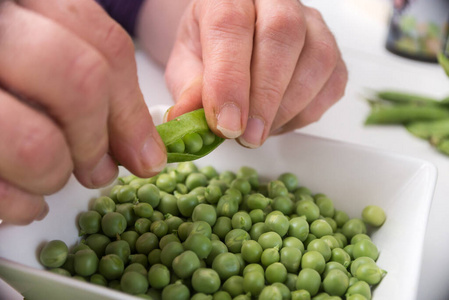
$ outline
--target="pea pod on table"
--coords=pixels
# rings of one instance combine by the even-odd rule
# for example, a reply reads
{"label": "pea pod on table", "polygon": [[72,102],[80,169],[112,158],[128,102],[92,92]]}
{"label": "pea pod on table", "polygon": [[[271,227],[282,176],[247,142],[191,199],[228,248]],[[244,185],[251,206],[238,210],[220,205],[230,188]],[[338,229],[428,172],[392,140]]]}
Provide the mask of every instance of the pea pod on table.
{"label": "pea pod on table", "polygon": [[406,124],[411,122],[420,121],[432,121],[444,119],[449,119],[449,110],[444,108],[431,106],[422,106],[422,107],[411,105],[397,105],[395,106],[386,106],[378,107],[372,110],[370,114],[366,119],[365,124],[369,125],[374,124]]}
{"label": "pea pod on table", "polygon": [[208,154],[220,145],[224,140],[224,139],[216,135],[210,130],[205,117],[204,109],[199,109],[180,116],[168,122],[156,126],[158,132],[167,148],[167,162],[170,163],[196,160]]}

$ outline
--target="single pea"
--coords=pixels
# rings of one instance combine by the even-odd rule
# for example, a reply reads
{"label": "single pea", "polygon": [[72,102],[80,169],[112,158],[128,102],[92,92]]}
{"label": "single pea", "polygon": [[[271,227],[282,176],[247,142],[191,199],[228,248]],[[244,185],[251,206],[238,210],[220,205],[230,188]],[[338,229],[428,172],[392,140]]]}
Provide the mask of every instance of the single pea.
{"label": "single pea", "polygon": [[340,248],[344,248],[348,243],[348,241],[345,235],[340,232],[335,232],[333,235],[337,240],[339,242],[339,246]]}
{"label": "single pea", "polygon": [[229,188],[229,186],[233,180],[237,177],[235,172],[229,170],[225,170],[219,174],[219,179],[225,181],[228,186]]}
{"label": "single pea", "polygon": [[92,206],[92,210],[94,210],[98,212],[102,216],[109,212],[111,212],[115,211],[115,202],[109,197],[105,196],[101,196],[97,198],[93,202]]}
{"label": "single pea", "polygon": [[103,275],[96,273],[97,274],[93,274],[90,278],[89,281],[94,284],[106,287],[108,285],[108,281]]}
{"label": "single pea", "polygon": [[294,204],[290,197],[286,196],[279,196],[275,198],[274,197],[272,204],[273,209],[281,212],[286,215],[290,215],[293,211],[294,207]]}
{"label": "single pea", "polygon": [[223,283],[221,289],[229,293],[232,297],[236,297],[242,294],[243,294],[243,277],[238,275],[234,275],[230,277]]}
{"label": "single pea", "polygon": [[228,248],[230,252],[236,253],[240,253],[241,251],[242,245],[244,241],[250,240],[250,237],[249,233],[242,229],[233,229],[227,233],[225,237],[225,243]]}
{"label": "single pea", "polygon": [[335,212],[335,210],[333,202],[331,199],[324,195],[319,195],[321,196],[315,196],[315,201],[320,211],[320,213],[323,217],[327,217],[331,218],[334,216]]}
{"label": "single pea", "polygon": [[221,238],[220,239],[224,240],[225,237],[228,232],[232,230],[232,222],[231,218],[225,216],[221,216],[217,218],[216,222],[213,227],[213,233],[214,233]]}
{"label": "single pea", "polygon": [[347,295],[346,300],[369,300],[369,298],[367,298],[364,296],[360,294],[353,294],[348,296]]}
{"label": "single pea", "polygon": [[150,232],[154,233],[158,238],[161,238],[168,234],[168,227],[167,223],[163,220],[157,220],[153,222],[152,222],[150,226]]}
{"label": "single pea", "polygon": [[169,234],[168,234],[159,239],[159,248],[162,249],[168,244],[172,242],[180,242],[180,240],[177,234],[178,233],[171,233]]}
{"label": "single pea", "polygon": [[265,218],[265,214],[263,210],[261,209],[254,209],[249,212],[249,215],[251,219],[252,224],[258,223],[260,222],[264,222]]}
{"label": "single pea", "polygon": [[[156,210],[152,213],[154,214],[149,218],[151,222],[154,222],[160,220],[165,220],[165,216],[168,215],[170,215],[170,212],[166,213],[162,213],[162,211]],[[175,196],[171,195],[169,196],[173,196],[173,197]],[[176,203],[175,204],[176,206]]]}
{"label": "single pea", "polygon": [[218,217],[219,216],[226,216],[230,218],[237,212],[239,208],[239,204],[237,200],[233,197],[230,195],[226,195],[225,193],[219,200],[216,208]]}
{"label": "single pea", "polygon": [[150,183],[147,183],[139,188],[137,191],[137,197],[140,203],[141,202],[142,202],[150,204],[153,208],[155,208],[159,205],[160,199],[160,191],[158,187],[154,184]]}
{"label": "single pea", "polygon": [[278,180],[273,180],[269,182],[267,186],[268,190],[268,197],[272,199],[273,199],[279,196],[288,196],[288,190],[282,181]]}
{"label": "single pea", "polygon": [[354,218],[349,220],[343,225],[342,229],[342,233],[350,240],[351,238],[357,234],[363,233],[367,233],[366,225],[365,224],[362,220],[357,218]]}
{"label": "single pea", "polygon": [[210,239],[206,236],[202,234],[198,233],[193,233],[195,234],[190,234],[188,238],[185,241],[183,245],[186,250],[190,250],[194,252],[198,257],[199,259],[203,259],[207,258],[210,253],[212,249],[212,243]]}
{"label": "single pea", "polygon": [[286,268],[289,273],[298,273],[301,261],[302,256],[302,252],[297,248],[293,247],[283,247],[280,251],[280,261]]}
{"label": "single pea", "polygon": [[151,250],[147,257],[148,258],[148,262],[150,266],[156,264],[160,264],[161,262],[161,256],[162,250],[158,248]]}
{"label": "single pea", "polygon": [[312,194],[311,190],[308,188],[304,186],[300,186],[294,190],[293,193],[294,196],[296,201],[299,201],[301,197],[305,195],[307,196],[311,196]]}
{"label": "single pea", "polygon": [[243,194],[241,195],[246,195],[250,193],[252,188],[250,183],[247,179],[243,178],[235,178],[230,184],[230,188],[234,188],[238,190]]}
{"label": "single pea", "polygon": [[127,185],[123,185],[117,192],[117,199],[119,203],[128,203],[132,202],[136,200],[136,188],[132,187],[134,186]]}
{"label": "single pea", "polygon": [[159,241],[158,237],[153,233],[151,232],[147,232],[141,235],[140,235],[136,241],[135,248],[137,253],[142,254],[148,255],[152,250],[158,247]]}
{"label": "single pea", "polygon": [[78,224],[80,228],[80,235],[91,234],[99,232],[101,228],[101,218],[102,218],[101,214],[94,210],[90,210],[81,213],[78,220]]}
{"label": "single pea", "polygon": [[232,300],[232,297],[225,291],[220,290],[220,291],[215,292],[213,295],[213,300]]}
{"label": "single pea", "polygon": [[273,231],[277,233],[282,237],[288,232],[290,223],[289,222],[288,218],[281,212],[277,211],[273,211],[266,216],[265,220],[265,224],[266,228],[270,231]]}
{"label": "single pea", "polygon": [[120,240],[128,242],[131,252],[132,253],[136,251],[135,249],[136,242],[139,236],[139,235],[136,231],[130,230],[123,232],[120,236]]}
{"label": "single pea", "polygon": [[146,277],[139,273],[137,272],[132,271],[124,273],[120,280],[120,282],[121,290],[126,293],[135,295],[140,294],[144,294],[147,290],[149,285],[148,280]]}
{"label": "single pea", "polygon": [[159,205],[158,205],[157,209],[162,215],[162,219],[164,219],[164,215],[168,214],[176,216],[180,215],[179,214],[179,210],[177,204],[177,200],[178,200],[174,195],[167,193],[161,193],[161,197]]}
{"label": "single pea", "polygon": [[306,248],[310,242],[318,238],[314,235],[315,234],[309,233],[307,237],[304,241],[303,243]]}
{"label": "single pea", "polygon": [[209,204],[202,203],[194,207],[192,214],[192,219],[194,222],[197,221],[203,221],[207,222],[210,226],[214,226],[215,223],[217,219],[217,214],[214,206],[213,206]]}
{"label": "single pea", "polygon": [[292,192],[297,189],[299,185],[299,181],[296,175],[292,173],[288,172],[286,172],[279,175],[278,180],[282,181],[289,192]]}
{"label": "single pea", "polygon": [[311,296],[309,292],[308,291],[304,289],[299,289],[301,290],[293,290],[291,293],[291,300],[311,300]]}
{"label": "single pea", "polygon": [[338,228],[344,227],[343,226],[347,221],[349,221],[349,217],[346,212],[339,210],[335,210],[335,212],[333,218],[336,221]]}
{"label": "single pea", "polygon": [[87,237],[84,241],[87,246],[96,253],[97,257],[99,257],[99,258],[105,254],[105,250],[107,246],[111,241],[110,238],[102,234],[96,233],[97,234],[92,234],[87,236]]}
{"label": "single pea", "polygon": [[280,261],[280,256],[279,249],[276,247],[272,248],[268,248],[264,250],[263,251],[261,257],[261,262],[264,267],[267,267],[272,264]]}
{"label": "single pea", "polygon": [[110,254],[114,254],[120,257],[122,261],[126,264],[127,264],[129,260],[129,256],[131,253],[131,249],[127,241],[121,240],[116,240],[118,241],[113,241],[106,245],[105,252],[106,255]]}
{"label": "single pea", "polygon": [[323,219],[316,219],[318,220],[314,220],[310,225],[310,232],[316,236],[317,238],[321,238],[322,236],[334,234],[333,233],[332,227],[329,225],[330,224]]}
{"label": "single pea", "polygon": [[346,253],[348,253],[351,258],[352,261],[354,259],[353,252],[354,245],[350,244],[348,245],[347,245],[343,248]]}
{"label": "single pea", "polygon": [[212,264],[212,269],[214,269],[219,275],[222,281],[223,282],[233,275],[235,275],[239,274],[240,270],[240,263],[238,259],[235,254],[230,252],[225,252],[227,253],[222,253],[216,256]]}
{"label": "single pea", "polygon": [[179,255],[183,253],[184,249],[183,245],[180,242],[175,241],[168,243],[161,251],[161,257],[160,257],[162,264],[163,264],[168,267],[171,268],[173,260]]}
{"label": "single pea", "polygon": [[350,266],[350,271],[353,276],[357,275],[356,274],[357,269],[362,265],[365,264],[375,264],[375,262],[372,258],[368,257],[360,257],[353,260]]}
{"label": "single pea", "polygon": [[334,269],[337,269],[343,272],[349,277],[350,273],[348,271],[346,267],[345,267],[341,264],[337,262],[331,261],[330,261],[326,263],[325,268],[322,274],[323,279],[325,277],[326,277],[329,272]]}
{"label": "single pea", "polygon": [[331,249],[328,245],[327,243],[320,239],[315,239],[309,243],[307,247],[307,251],[311,251],[313,250],[318,252],[322,255],[326,262],[331,258]]}
{"label": "single pea", "polygon": [[274,263],[273,263],[268,266],[267,267],[265,271],[265,277],[268,283],[272,284],[276,282],[284,282],[287,278],[287,270],[285,266],[281,263],[280,262],[276,262]]}
{"label": "single pea", "polygon": [[303,269],[306,268],[310,268],[315,270],[319,273],[321,274],[324,270],[325,266],[325,260],[323,256],[320,252],[313,250],[312,250],[303,254],[303,255],[301,259],[301,266]]}
{"label": "single pea", "polygon": [[53,268],[57,268],[62,266],[65,262],[67,258],[68,254],[68,247],[63,241],[59,240],[52,240],[44,245],[44,246],[40,252],[39,258],[42,265],[46,267]]}
{"label": "single pea", "polygon": [[160,264],[153,264],[148,271],[148,281],[151,287],[155,288],[156,289],[162,289],[170,283],[170,271],[167,267],[167,266]]}
{"label": "single pea", "polygon": [[154,210],[152,206],[148,203],[144,202],[140,202],[140,203],[135,204],[133,208],[134,212],[138,217],[145,218],[150,218],[153,214]]}
{"label": "single pea", "polygon": [[242,244],[241,250],[242,256],[245,261],[249,263],[256,263],[260,261],[263,250],[261,245],[254,240],[247,240],[242,243]]}
{"label": "single pea", "polygon": [[325,235],[320,238],[320,240],[324,241],[330,248],[332,250],[340,247],[340,242],[332,235]]}
{"label": "single pea", "polygon": [[261,222],[253,224],[249,232],[252,240],[258,240],[261,235],[266,232],[267,232],[267,229],[264,222]]}
{"label": "single pea", "polygon": [[167,223],[168,229],[168,233],[170,234],[176,232],[177,232],[179,227],[184,221],[182,218],[168,214],[165,220],[166,225]]}
{"label": "single pea", "polygon": [[197,293],[193,295],[190,299],[191,300],[213,300],[213,296],[212,295],[208,295],[203,293]]}
{"label": "single pea", "polygon": [[367,205],[362,211],[362,220],[368,224],[373,226],[375,227],[379,227],[383,225],[386,219],[386,215],[384,210],[380,207],[376,205]]}
{"label": "single pea", "polygon": [[193,154],[198,152],[199,151],[200,151],[203,146],[203,141],[201,137],[198,133],[192,132],[193,133],[188,133],[182,138],[184,143],[185,143],[185,152]]}
{"label": "single pea", "polygon": [[199,292],[207,294],[211,294],[215,292],[220,288],[221,282],[220,278],[218,274],[215,270],[208,268],[199,268],[193,273],[191,281],[193,289],[197,292]]}
{"label": "single pea", "polygon": [[168,174],[164,173],[162,173],[158,175],[156,182],[156,186],[162,191],[169,193],[173,192],[175,190],[177,182],[173,177]]}
{"label": "single pea", "polygon": [[198,233],[210,238],[212,233],[212,229],[210,225],[207,222],[203,221],[199,220],[201,221],[196,221],[192,223],[192,225],[191,229],[189,233],[190,234]]}
{"label": "single pea", "polygon": [[361,264],[357,269],[355,275],[356,278],[360,280],[364,281],[371,285],[375,285],[379,283],[385,275],[386,271],[380,268],[374,263],[364,263],[366,264]]}
{"label": "single pea", "polygon": [[334,270],[330,270],[328,274],[324,277],[323,283],[323,287],[324,291],[333,296],[343,296],[345,293],[349,285],[349,279],[347,275],[347,274],[342,271],[337,269],[332,269]]}
{"label": "single pea", "polygon": [[189,288],[180,281],[167,285],[162,291],[161,298],[163,300],[189,300],[190,298],[190,292]]}
{"label": "single pea", "polygon": [[191,191],[198,187],[206,187],[209,181],[205,174],[198,172],[194,173],[192,173],[188,175],[187,176],[185,182],[186,187]]}
{"label": "single pea", "polygon": [[263,288],[258,298],[260,300],[282,300],[282,295],[280,290],[276,287],[272,285],[268,285]]}
{"label": "single pea", "polygon": [[57,267],[59,268],[53,268],[49,269],[50,272],[60,275],[68,277],[71,277],[72,275],[69,271],[61,267]]}
{"label": "single pea", "polygon": [[148,266],[148,255],[143,254],[139,253],[135,254],[131,254],[129,257],[129,264],[138,263],[146,267]]}
{"label": "single pea", "polygon": [[364,281],[358,281],[351,285],[350,285],[345,294],[347,298],[348,296],[359,294],[363,296],[367,299],[371,299],[372,295],[371,294],[371,289],[368,283]]}
{"label": "single pea", "polygon": [[350,265],[351,261],[351,257],[350,256],[344,249],[340,248],[335,248],[331,250],[331,256],[330,260],[341,264],[342,265],[346,268]]}
{"label": "single pea", "polygon": [[212,264],[214,260],[219,254],[228,252],[228,248],[227,247],[222,241],[218,239],[219,240],[211,240],[212,249],[206,259],[206,262],[208,266],[212,266]]}
{"label": "single pea", "polygon": [[327,217],[322,218],[331,226],[333,232],[335,233],[337,231],[338,227],[336,222],[333,218]]}
{"label": "single pea", "polygon": [[260,294],[262,290],[265,286],[265,279],[263,270],[262,273],[258,271],[251,271],[253,272],[248,272],[243,275],[243,289],[245,293],[249,293],[253,296],[257,296]]}
{"label": "single pea", "polygon": [[127,223],[128,224],[134,224],[135,220],[137,220],[138,217],[136,215],[134,211],[134,204],[132,203],[122,203],[116,205],[116,211],[124,216]]}
{"label": "single pea", "polygon": [[296,289],[297,274],[300,272],[296,272],[298,273],[289,273],[287,274],[287,278],[285,282],[284,283],[289,289],[291,291],[295,291]]}
{"label": "single pea", "polygon": [[212,184],[209,184],[206,189],[205,192],[204,196],[206,200],[209,204],[216,204],[220,198],[223,194],[221,189],[220,186]]}
{"label": "single pea", "polygon": [[283,239],[283,247],[293,247],[299,249],[303,254],[305,251],[304,243],[300,240],[298,238],[291,236],[289,236]]}
{"label": "single pea", "polygon": [[281,248],[283,243],[282,238],[278,233],[274,232],[264,232],[266,233],[262,233],[258,239],[258,242],[262,247],[264,249],[277,247],[278,249]]}
{"label": "single pea", "polygon": [[290,289],[286,286],[286,284],[280,282],[276,282],[271,285],[273,286],[277,288],[278,288],[281,293],[282,297],[282,299],[291,299],[291,293]]}
{"label": "single pea", "polygon": [[376,261],[379,255],[379,252],[377,247],[374,243],[369,240],[363,239],[365,240],[361,240],[354,244],[353,250],[353,254],[354,258],[356,258],[366,256],[371,258]]}
{"label": "single pea", "polygon": [[309,292],[311,296],[315,296],[318,292],[320,288],[321,282],[321,277],[319,273],[314,269],[308,268],[303,268],[299,273],[297,279],[296,285],[296,289],[299,290],[303,289],[308,291]]}
{"label": "single pea", "polygon": [[252,221],[250,216],[247,212],[243,211],[239,211],[232,216],[231,222],[233,229],[242,229],[246,231],[248,231],[250,230],[252,225]]}
{"label": "single pea", "polygon": [[297,202],[296,211],[296,213],[300,216],[305,216],[307,222],[311,223],[314,221],[319,218],[320,214],[319,207],[312,201],[314,200],[301,200]]}
{"label": "single pea", "polygon": [[93,274],[97,271],[99,260],[96,254],[93,250],[87,249],[83,250],[81,250],[76,252],[74,258],[74,266],[76,274],[82,276],[89,276]]}
{"label": "single pea", "polygon": [[247,200],[247,204],[250,209],[264,209],[269,205],[270,205],[271,200],[260,193],[254,193],[249,196]]}
{"label": "single pea", "polygon": [[172,263],[172,266],[173,270],[178,277],[183,279],[186,278],[190,277],[193,273],[194,271],[200,267],[200,261],[198,257],[193,251],[187,250],[176,257],[175,257],[175,258]]}
{"label": "single pea", "polygon": [[178,139],[171,143],[172,144],[167,145],[167,151],[171,153],[184,153],[185,151],[185,144],[183,140],[182,139]]}
{"label": "single pea", "polygon": [[[217,178],[219,175],[218,171],[212,165],[208,165],[199,169],[199,172],[205,175],[209,180],[213,178]],[[204,139],[203,140],[204,142]]]}
{"label": "single pea", "polygon": [[127,222],[124,216],[118,212],[110,212],[105,214],[102,218],[101,222],[101,226],[103,233],[109,237],[114,237],[124,232],[127,226]]}
{"label": "single pea", "polygon": [[367,240],[371,241],[370,235],[369,237],[368,235],[364,233],[360,233],[355,235],[351,238],[350,242],[351,244],[355,244],[361,240]]}
{"label": "single pea", "polygon": [[124,264],[122,260],[118,255],[114,254],[107,254],[101,258],[98,265],[98,269],[99,273],[109,280],[112,280],[120,278],[124,270]]}

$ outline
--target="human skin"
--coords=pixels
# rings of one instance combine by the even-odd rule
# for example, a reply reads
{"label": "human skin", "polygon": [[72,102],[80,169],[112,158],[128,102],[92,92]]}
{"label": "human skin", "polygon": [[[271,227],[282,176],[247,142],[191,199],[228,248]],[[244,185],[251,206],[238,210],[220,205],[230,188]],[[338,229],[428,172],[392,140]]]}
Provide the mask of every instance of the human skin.
{"label": "human skin", "polygon": [[[61,189],[72,173],[85,187],[96,188],[109,184],[117,175],[117,162],[139,177],[153,176],[163,169],[167,160],[165,148],[153,124],[138,84],[133,42],[130,36],[92,0],[22,0],[16,1],[2,0],[0,6],[0,146],[0,218],[9,223],[26,224],[44,217],[49,209],[43,197]],[[318,120],[326,110],[342,97],[347,80],[347,71],[334,38],[319,12],[294,0],[275,2],[264,0],[189,0],[180,0],[175,6],[170,1],[146,0],[137,21],[136,37],[150,56],[164,66],[167,85],[176,103],[166,115],[170,119],[197,108],[204,107],[209,125],[216,134],[226,138],[235,138],[245,147],[258,148],[270,136],[299,128]]]}

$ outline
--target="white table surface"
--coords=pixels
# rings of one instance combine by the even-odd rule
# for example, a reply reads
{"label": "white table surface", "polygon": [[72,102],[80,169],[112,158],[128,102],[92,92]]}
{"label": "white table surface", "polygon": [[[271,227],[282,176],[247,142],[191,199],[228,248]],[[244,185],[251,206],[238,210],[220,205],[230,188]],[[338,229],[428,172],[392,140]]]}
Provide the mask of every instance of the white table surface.
{"label": "white table surface", "polygon": [[[401,126],[383,126],[365,127],[363,123],[370,109],[361,96],[366,90],[386,89],[384,88],[400,89],[442,98],[449,95],[449,80],[438,65],[413,61],[396,56],[386,51],[384,47],[388,23],[389,5],[388,0],[323,0],[317,1],[305,0],[304,3],[318,8],[337,39],[349,71],[349,82],[344,97],[316,123],[304,128],[301,132],[348,142],[365,145],[427,160],[437,166],[439,175],[428,223],[422,262],[422,272],[417,299],[438,300],[449,300],[449,286],[446,281],[449,276],[449,221],[447,217],[449,210],[449,157],[444,156],[430,147],[428,143],[412,136]],[[148,105],[172,104],[171,97],[165,86],[162,69],[155,64],[137,47],[136,56],[141,87]],[[10,300],[23,299],[9,287],[0,281],[0,299]],[[407,251],[406,244],[403,251]]]}

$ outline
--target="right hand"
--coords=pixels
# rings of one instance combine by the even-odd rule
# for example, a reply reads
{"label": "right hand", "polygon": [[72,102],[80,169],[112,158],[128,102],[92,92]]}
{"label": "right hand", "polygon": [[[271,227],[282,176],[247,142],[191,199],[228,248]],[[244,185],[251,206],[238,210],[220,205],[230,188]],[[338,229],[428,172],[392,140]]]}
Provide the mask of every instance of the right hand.
{"label": "right hand", "polygon": [[56,192],[64,186],[72,172],[83,185],[89,188],[98,188],[111,182],[118,175],[117,161],[137,176],[144,177],[153,176],[165,166],[166,160],[165,148],[155,128],[139,88],[132,40],[122,28],[106,14],[102,8],[92,0],[45,0],[20,0],[16,1],[0,1],[0,219],[8,223],[27,224],[46,215],[48,208],[43,196]]}

